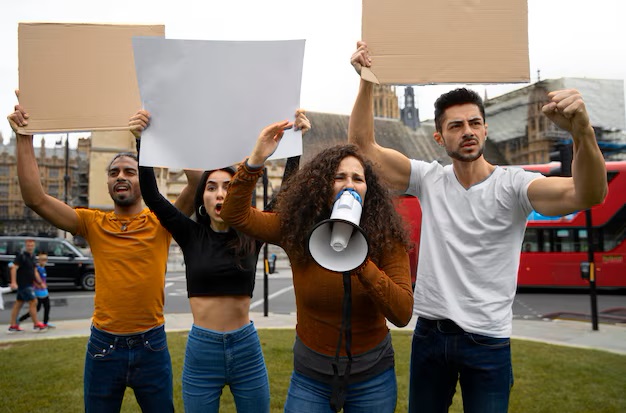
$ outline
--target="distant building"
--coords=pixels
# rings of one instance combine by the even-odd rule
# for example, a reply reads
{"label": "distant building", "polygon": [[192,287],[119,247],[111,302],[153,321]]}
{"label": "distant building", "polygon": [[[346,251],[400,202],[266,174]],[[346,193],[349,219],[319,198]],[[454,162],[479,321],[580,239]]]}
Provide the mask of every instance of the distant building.
{"label": "distant building", "polygon": [[412,130],[416,130],[420,125],[419,112],[417,108],[414,93],[414,89],[410,86],[405,87],[404,102],[404,106],[401,110],[401,120],[404,125],[412,129]]}
{"label": "distant building", "polygon": [[[376,141],[382,146],[396,149],[410,158],[427,161],[437,161],[443,164],[449,164],[450,160],[444,149],[437,144],[433,137],[435,130],[434,121],[421,122],[420,127],[415,130],[410,129],[397,119],[375,118],[374,124]],[[334,145],[347,143],[347,135],[349,116],[316,112],[306,112],[313,126],[303,140],[303,149],[302,162],[306,162],[324,148]],[[505,163],[504,159],[492,142],[487,141],[485,148],[485,158],[492,163],[499,164]]]}
{"label": "distant building", "polygon": [[373,94],[374,116],[383,118],[396,119],[400,119],[400,112],[398,104],[398,99],[395,86],[387,85],[374,85]]}
{"label": "distant building", "polygon": [[541,107],[548,102],[547,92],[555,90],[572,88],[578,90],[582,95],[599,143],[607,159],[620,159],[626,149],[626,137],[623,133],[626,128],[626,122],[624,98],[624,82],[620,80],[562,78],[541,81],[486,101],[486,119],[489,129],[488,138],[495,143],[499,150],[510,164],[532,164],[548,162],[571,148],[571,136],[554,125],[542,112]]}
{"label": "distant building", "polygon": [[[80,138],[76,149],[67,148],[67,156],[64,139],[51,148],[45,146],[45,136],[40,147],[35,148],[35,154],[39,167],[42,185],[45,192],[74,206],[87,206],[88,198],[88,184],[90,143],[88,139]],[[5,235],[27,234],[53,236],[57,235],[58,230],[37,215],[25,205],[22,199],[17,177],[16,138],[12,137],[8,143],[0,145],[0,234]]]}

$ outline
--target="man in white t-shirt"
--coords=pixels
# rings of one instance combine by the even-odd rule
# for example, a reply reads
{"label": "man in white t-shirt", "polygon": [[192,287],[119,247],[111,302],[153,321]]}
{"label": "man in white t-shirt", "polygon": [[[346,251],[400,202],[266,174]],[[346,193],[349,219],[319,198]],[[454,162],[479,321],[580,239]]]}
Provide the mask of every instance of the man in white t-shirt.
{"label": "man in white t-shirt", "polygon": [[[421,238],[415,291],[414,312],[418,317],[412,343],[409,412],[441,412],[449,409],[458,380],[462,390],[465,413],[507,412],[513,378],[510,348],[512,312],[521,247],[528,215],[533,209],[544,215],[561,215],[588,208],[603,201],[607,191],[606,168],[581,95],[575,89],[550,92],[543,113],[559,127],[570,133],[573,139],[572,177],[546,177],[518,168],[502,168],[489,163],[482,157],[488,129],[482,100],[478,94],[468,89],[457,89],[440,96],[435,105],[436,142],[445,149],[452,162],[449,166],[409,159],[397,151],[379,146],[375,140],[371,82],[362,81],[349,123],[349,141],[359,146],[395,191],[418,196],[422,210]],[[360,41],[350,61],[357,71],[371,63],[366,44]]]}

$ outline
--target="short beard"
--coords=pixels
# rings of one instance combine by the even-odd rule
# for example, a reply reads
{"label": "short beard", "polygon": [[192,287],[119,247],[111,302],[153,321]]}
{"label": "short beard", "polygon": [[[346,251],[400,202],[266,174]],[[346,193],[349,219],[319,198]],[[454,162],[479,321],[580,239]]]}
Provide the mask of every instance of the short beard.
{"label": "short beard", "polygon": [[450,158],[463,162],[472,162],[480,158],[483,154],[484,150],[484,146],[481,146],[476,154],[464,155],[457,151],[446,150],[447,153]]}
{"label": "short beard", "polygon": [[112,196],[113,203],[117,206],[122,207],[127,207],[132,206],[137,203],[137,201],[136,197],[130,196],[132,197],[127,197],[121,198]]}

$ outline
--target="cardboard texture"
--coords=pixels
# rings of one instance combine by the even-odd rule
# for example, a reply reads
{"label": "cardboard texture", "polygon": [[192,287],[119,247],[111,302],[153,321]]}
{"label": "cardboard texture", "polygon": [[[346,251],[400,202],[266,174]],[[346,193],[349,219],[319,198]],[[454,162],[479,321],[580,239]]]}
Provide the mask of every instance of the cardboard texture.
{"label": "cardboard texture", "polygon": [[530,81],[528,49],[528,13],[527,0],[363,0],[362,39],[367,42],[372,60],[371,68],[362,70],[362,77],[371,82],[384,84],[480,83],[509,83],[526,82]]}
{"label": "cardboard texture", "polygon": [[29,125],[19,131],[23,133],[37,133],[128,129],[128,120],[141,106],[141,102],[135,72],[132,43],[132,36],[165,36],[165,25],[119,25],[97,24],[41,23],[20,23],[18,28],[20,104],[30,113]]}

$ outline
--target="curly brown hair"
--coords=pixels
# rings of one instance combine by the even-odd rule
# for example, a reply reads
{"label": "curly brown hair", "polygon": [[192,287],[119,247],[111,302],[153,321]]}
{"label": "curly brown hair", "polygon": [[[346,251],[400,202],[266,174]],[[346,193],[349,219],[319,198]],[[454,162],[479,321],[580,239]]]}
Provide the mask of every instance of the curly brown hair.
{"label": "curly brown hair", "polygon": [[312,259],[308,250],[308,236],[315,225],[321,221],[330,217],[332,207],[334,178],[340,163],[345,157],[352,156],[358,159],[363,166],[367,188],[360,222],[360,226],[367,235],[370,257],[378,265],[382,256],[400,242],[408,251],[409,240],[404,223],[394,207],[391,194],[380,182],[371,165],[363,156],[355,145],[345,144],[327,148],[319,153],[283,184],[277,197],[275,210],[280,213],[284,248],[293,252],[296,260],[305,263]]}

